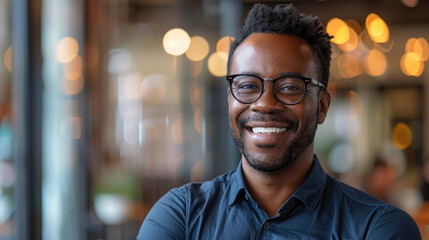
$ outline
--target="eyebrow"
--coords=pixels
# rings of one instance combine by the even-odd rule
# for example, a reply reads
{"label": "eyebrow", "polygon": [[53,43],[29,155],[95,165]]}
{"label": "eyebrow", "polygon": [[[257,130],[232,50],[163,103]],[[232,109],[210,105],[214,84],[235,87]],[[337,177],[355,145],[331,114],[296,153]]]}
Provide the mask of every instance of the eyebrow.
{"label": "eyebrow", "polygon": [[[283,76],[303,76],[302,74],[295,72],[282,72],[276,77]],[[240,74],[244,74],[255,75],[262,78],[262,77],[258,72],[250,71],[244,71],[246,72],[237,73]]]}

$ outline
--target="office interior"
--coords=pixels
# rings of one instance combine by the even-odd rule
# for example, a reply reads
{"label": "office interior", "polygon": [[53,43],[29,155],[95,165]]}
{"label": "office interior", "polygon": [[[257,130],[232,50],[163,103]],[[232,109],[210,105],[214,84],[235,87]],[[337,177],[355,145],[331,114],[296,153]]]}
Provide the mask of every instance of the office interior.
{"label": "office interior", "polygon": [[429,64],[429,2],[424,0],[298,0],[292,1],[210,0],[2,0],[0,7],[0,240],[23,239],[63,239],[135,239],[141,224],[153,204],[170,189],[191,182],[208,180],[237,167],[241,157],[232,140],[229,128],[227,95],[226,64],[230,42],[236,37],[253,3],[260,2],[272,6],[283,3],[292,3],[303,13],[318,16],[332,36],[332,57],[328,89],[333,96],[326,122],[319,126],[315,140],[315,151],[326,171],[342,181],[403,209],[411,215],[419,226],[423,239],[429,239]]}

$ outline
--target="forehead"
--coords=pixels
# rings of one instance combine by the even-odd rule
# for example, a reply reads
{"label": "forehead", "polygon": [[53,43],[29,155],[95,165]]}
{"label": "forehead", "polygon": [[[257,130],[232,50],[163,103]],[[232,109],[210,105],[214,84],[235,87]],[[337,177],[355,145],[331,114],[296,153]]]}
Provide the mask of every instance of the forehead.
{"label": "forehead", "polygon": [[309,77],[317,77],[314,51],[306,41],[298,37],[291,35],[285,35],[266,33],[254,33],[248,37],[238,46],[233,55],[231,60],[231,69],[230,73],[233,74],[249,72],[256,73],[264,77],[268,77],[272,78],[284,72],[294,72]]}

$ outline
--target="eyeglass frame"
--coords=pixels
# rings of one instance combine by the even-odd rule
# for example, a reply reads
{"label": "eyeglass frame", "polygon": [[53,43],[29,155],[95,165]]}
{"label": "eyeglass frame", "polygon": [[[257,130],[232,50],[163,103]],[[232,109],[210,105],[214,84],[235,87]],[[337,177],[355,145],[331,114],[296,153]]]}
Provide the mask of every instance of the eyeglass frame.
{"label": "eyeglass frame", "polygon": [[[232,96],[239,102],[245,104],[250,104],[257,101],[263,94],[265,90],[265,86],[264,82],[267,81],[272,81],[273,83],[273,94],[276,99],[280,102],[286,105],[295,105],[302,101],[303,97],[304,98],[307,91],[308,84],[314,85],[315,86],[322,87],[323,90],[327,90],[324,84],[317,80],[312,78],[302,76],[298,74],[292,73],[282,74],[274,79],[270,78],[263,78],[255,74],[245,73],[241,74],[236,74],[228,75],[224,78],[229,82],[230,90],[232,87],[232,85],[234,78],[241,76],[248,76],[255,77],[261,81],[262,85],[262,89],[259,95],[255,100],[248,102],[242,101],[238,99],[237,98],[233,92],[232,90],[231,92]],[[303,80],[303,81],[305,85],[304,92],[302,96],[299,100],[294,103],[285,103],[278,98],[277,95],[275,88],[275,82],[279,79],[283,78],[285,77],[294,77]]]}

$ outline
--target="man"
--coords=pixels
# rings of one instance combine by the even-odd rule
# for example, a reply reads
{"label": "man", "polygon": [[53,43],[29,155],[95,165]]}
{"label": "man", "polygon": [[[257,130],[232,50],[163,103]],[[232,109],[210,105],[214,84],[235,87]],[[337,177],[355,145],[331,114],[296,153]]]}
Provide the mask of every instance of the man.
{"label": "man", "polygon": [[157,202],[143,222],[137,239],[420,239],[419,230],[411,217],[401,210],[378,200],[360,191],[348,186],[325,174],[313,152],[313,142],[317,126],[324,122],[330,103],[330,93],[326,90],[329,75],[330,49],[329,37],[317,18],[302,15],[291,5],[279,5],[274,9],[257,3],[250,12],[245,25],[236,41],[231,46],[227,79],[229,83],[228,93],[230,125],[233,138],[243,157],[237,169],[202,184],[192,183],[172,190]]}

